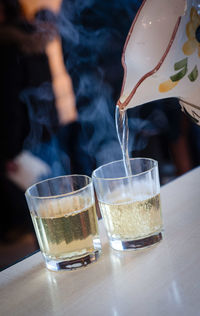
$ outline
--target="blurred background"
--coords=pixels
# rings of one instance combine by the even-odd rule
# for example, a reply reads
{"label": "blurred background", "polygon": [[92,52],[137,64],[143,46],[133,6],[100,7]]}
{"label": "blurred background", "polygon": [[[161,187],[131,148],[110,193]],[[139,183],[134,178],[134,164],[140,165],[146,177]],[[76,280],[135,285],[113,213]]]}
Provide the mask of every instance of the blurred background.
{"label": "blurred background", "polygon": [[[121,63],[121,56],[126,37],[134,17],[142,1],[130,0],[84,0],[0,0],[0,101],[1,105],[0,128],[1,147],[0,156],[0,189],[2,208],[2,215],[0,225],[0,269],[3,269],[39,249],[24,195],[26,188],[36,182],[49,177],[75,173],[91,175],[92,171],[101,164],[123,158],[117,137],[114,116],[116,103],[119,97],[123,78],[123,69]],[[200,164],[200,128],[194,124],[182,113],[177,99],[166,99],[128,110],[130,135],[129,140],[129,152],[131,157],[150,157],[159,161],[161,186]]]}

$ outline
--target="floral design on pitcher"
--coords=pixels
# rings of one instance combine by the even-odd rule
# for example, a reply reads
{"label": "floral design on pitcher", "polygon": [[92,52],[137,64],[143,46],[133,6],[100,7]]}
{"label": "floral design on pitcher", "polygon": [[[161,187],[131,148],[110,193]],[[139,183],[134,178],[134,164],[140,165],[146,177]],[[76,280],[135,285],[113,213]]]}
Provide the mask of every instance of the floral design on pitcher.
{"label": "floral design on pitcher", "polygon": [[[198,14],[197,10],[193,7],[192,6],[190,13],[190,21],[187,23],[186,28],[186,34],[188,39],[184,44],[182,48],[183,53],[187,56],[189,56],[193,54],[197,49],[198,51],[198,55],[200,58],[200,17]],[[188,57],[185,58],[179,61],[174,64],[174,70],[178,72],[171,76],[170,77],[167,81],[163,82],[159,85],[159,92],[164,93],[162,92],[167,92],[175,87],[181,79],[185,76],[188,71]],[[190,81],[193,82],[197,79],[198,75],[198,70],[197,65],[195,65],[191,72],[187,76]]]}
{"label": "floral design on pitcher", "polygon": [[184,54],[188,56],[193,54],[197,49],[198,51],[198,55],[200,58],[200,17],[198,14],[197,10],[193,7],[191,8],[190,17],[190,21],[187,23],[186,28],[186,34],[188,39],[184,44],[182,48]]}

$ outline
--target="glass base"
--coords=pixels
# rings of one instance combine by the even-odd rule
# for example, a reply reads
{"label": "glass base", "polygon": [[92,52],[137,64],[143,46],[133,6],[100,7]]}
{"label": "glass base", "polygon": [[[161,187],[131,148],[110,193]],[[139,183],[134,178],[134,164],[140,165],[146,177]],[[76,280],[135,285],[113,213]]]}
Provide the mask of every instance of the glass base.
{"label": "glass base", "polygon": [[89,264],[95,262],[98,258],[100,254],[101,251],[100,250],[96,250],[92,253],[88,253],[85,255],[79,258],[72,258],[69,260],[60,259],[60,260],[51,259],[45,256],[45,260],[46,266],[49,270],[53,271],[66,270],[74,270],[82,267],[86,267]]}
{"label": "glass base", "polygon": [[155,234],[141,239],[131,240],[127,240],[111,239],[109,240],[110,244],[113,249],[122,251],[125,250],[134,250],[141,249],[152,246],[153,245],[161,241],[162,239],[162,234],[163,233],[159,232]]}

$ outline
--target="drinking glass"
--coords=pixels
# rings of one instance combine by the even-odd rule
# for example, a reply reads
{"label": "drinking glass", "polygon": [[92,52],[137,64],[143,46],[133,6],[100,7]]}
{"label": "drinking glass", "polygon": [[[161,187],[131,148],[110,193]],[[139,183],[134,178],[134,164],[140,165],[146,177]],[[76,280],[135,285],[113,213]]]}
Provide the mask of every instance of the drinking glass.
{"label": "drinking glass", "polygon": [[101,248],[95,204],[93,185],[90,177],[82,175],[71,175],[67,176],[62,176],[45,180],[37,183],[28,188],[25,194],[40,248],[44,258],[47,268],[54,271],[65,269],[71,270],[77,268],[88,265],[92,262],[96,261],[100,253]]}
{"label": "drinking glass", "polygon": [[162,239],[162,222],[160,196],[160,186],[158,168],[158,164],[156,160],[145,158],[130,159],[131,175],[127,176],[126,174],[123,160],[115,161],[102,166],[93,171],[92,176],[100,209],[105,225],[110,245],[116,250],[123,250],[143,248],[154,244],[158,242]]}

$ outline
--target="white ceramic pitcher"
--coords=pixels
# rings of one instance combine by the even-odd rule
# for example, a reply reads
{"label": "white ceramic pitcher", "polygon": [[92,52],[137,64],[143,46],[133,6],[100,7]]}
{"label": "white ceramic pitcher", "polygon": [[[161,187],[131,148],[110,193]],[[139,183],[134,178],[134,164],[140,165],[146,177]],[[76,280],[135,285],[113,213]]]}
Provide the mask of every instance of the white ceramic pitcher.
{"label": "white ceramic pitcher", "polygon": [[182,108],[185,113],[192,117],[195,122],[200,125],[200,0],[144,0],[133,22],[126,40],[122,56],[122,62],[124,69],[124,78],[120,98],[116,104],[121,108],[130,108],[155,100],[171,97],[178,97]]}

